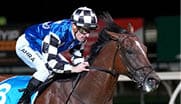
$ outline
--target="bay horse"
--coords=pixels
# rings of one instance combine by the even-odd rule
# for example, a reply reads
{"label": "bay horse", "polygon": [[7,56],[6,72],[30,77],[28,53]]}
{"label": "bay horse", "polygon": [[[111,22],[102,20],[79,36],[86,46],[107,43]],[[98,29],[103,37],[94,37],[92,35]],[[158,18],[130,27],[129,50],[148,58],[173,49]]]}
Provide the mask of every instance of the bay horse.
{"label": "bay horse", "polygon": [[105,28],[103,28],[99,34],[98,40],[92,46],[88,60],[90,64],[90,71],[81,73],[79,78],[76,76],[75,80],[65,81],[58,80],[53,82],[36,100],[35,104],[113,104],[113,94],[120,74],[128,76],[133,81],[145,92],[150,92],[158,88],[160,79],[153,68],[152,68],[151,64],[148,59],[146,53],[146,47],[143,43],[139,41],[138,37],[133,33],[127,31],[116,24],[109,13],[105,13],[101,17],[106,24]]}
{"label": "bay horse", "polygon": [[133,32],[124,29],[115,23],[113,19],[109,13],[105,12],[101,17],[105,23],[105,27],[99,32],[99,36],[96,42],[92,46],[89,57],[88,56],[87,60],[90,64],[89,69],[91,70],[88,72],[82,72],[78,74],[72,74],[67,78],[59,78],[64,75],[56,75],[53,77],[54,81],[49,84],[45,89],[43,89],[37,98],[34,103],[37,104],[113,104],[113,94],[117,84],[119,75],[125,75],[129,77],[133,81],[137,84],[139,88],[148,93],[157,89],[159,85],[160,79],[152,67],[150,62],[147,57],[146,52],[147,51],[146,47],[138,38]]}

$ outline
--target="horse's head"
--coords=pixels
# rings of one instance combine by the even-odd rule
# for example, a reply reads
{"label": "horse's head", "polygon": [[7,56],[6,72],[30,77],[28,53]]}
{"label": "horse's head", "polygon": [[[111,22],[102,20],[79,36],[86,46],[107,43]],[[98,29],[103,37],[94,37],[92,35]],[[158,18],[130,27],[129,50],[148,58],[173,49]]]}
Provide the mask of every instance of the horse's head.
{"label": "horse's head", "polygon": [[[146,52],[147,51],[146,46],[143,45],[136,36],[137,35],[131,34],[120,34],[113,32],[107,31],[107,32],[111,37],[113,39],[116,41],[117,41],[118,54],[118,58],[119,56],[122,63],[123,62],[127,71],[128,72],[125,72],[126,75],[138,84],[138,87],[141,87],[145,92],[149,92],[157,88],[159,88],[158,87],[160,80],[156,73],[153,69],[147,57]],[[115,69],[119,72],[118,68]],[[120,73],[122,73],[121,71]]]}
{"label": "horse's head", "polygon": [[[107,26],[105,29],[106,34],[108,35],[110,40],[116,41],[117,47],[117,51],[116,60],[118,60],[121,62],[119,63],[114,63],[117,64],[123,63],[123,65],[116,65],[115,70],[120,74],[124,74],[134,81],[138,84],[138,87],[142,88],[143,91],[148,92],[152,91],[157,88],[158,88],[160,80],[158,76],[152,67],[150,61],[149,62],[146,52],[147,54],[147,49],[146,47],[138,38],[133,32],[129,32],[119,26],[113,22],[113,20],[110,15],[105,13],[104,18],[103,18],[107,24]],[[123,70],[122,67],[124,64],[125,72],[123,73],[122,70]]]}

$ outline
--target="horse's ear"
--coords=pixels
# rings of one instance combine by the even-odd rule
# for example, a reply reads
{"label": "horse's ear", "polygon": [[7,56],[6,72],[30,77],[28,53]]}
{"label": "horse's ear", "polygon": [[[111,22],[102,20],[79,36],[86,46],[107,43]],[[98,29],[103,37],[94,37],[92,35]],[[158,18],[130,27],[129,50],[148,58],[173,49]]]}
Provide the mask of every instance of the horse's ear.
{"label": "horse's ear", "polygon": [[128,23],[128,30],[130,33],[134,33],[134,28],[131,23]]}
{"label": "horse's ear", "polygon": [[110,35],[110,38],[114,40],[118,40],[119,38],[118,34],[114,32],[108,31],[106,29],[106,33]]}

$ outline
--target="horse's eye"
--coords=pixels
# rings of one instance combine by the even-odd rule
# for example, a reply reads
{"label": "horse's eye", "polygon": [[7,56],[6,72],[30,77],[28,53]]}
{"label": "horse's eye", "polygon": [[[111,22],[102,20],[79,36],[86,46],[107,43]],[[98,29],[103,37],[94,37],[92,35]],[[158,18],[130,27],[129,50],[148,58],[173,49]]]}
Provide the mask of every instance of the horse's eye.
{"label": "horse's eye", "polygon": [[127,50],[128,55],[129,54],[133,54],[133,51],[131,50]]}

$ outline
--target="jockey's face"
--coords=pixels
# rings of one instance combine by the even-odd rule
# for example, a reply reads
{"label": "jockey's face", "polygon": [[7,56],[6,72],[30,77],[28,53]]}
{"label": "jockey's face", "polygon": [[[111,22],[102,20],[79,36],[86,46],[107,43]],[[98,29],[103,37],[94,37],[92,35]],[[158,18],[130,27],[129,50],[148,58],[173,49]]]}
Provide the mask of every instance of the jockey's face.
{"label": "jockey's face", "polygon": [[75,34],[76,39],[81,42],[86,40],[89,36],[90,35],[90,31],[80,27],[77,27],[77,32]]}

